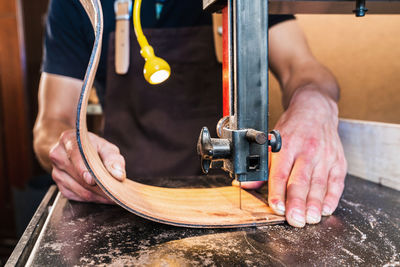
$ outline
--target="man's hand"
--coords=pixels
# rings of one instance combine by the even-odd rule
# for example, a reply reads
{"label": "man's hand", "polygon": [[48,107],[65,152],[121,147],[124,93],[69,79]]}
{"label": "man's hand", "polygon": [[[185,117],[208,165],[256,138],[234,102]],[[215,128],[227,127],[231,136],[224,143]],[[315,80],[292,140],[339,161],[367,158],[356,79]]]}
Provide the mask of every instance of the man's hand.
{"label": "man's hand", "polygon": [[[52,176],[62,194],[69,199],[79,201],[104,203],[109,204],[113,203],[96,184],[94,178],[87,169],[84,163],[77,145],[75,130],[68,130],[63,132],[57,143],[52,148],[48,154],[52,163]],[[108,171],[117,179],[122,181],[126,178],[125,167],[125,161],[123,157],[120,153],[118,147],[110,143],[104,139],[94,134],[89,133],[89,137],[92,144],[98,152],[100,157]]]}
{"label": "man's hand", "polygon": [[[52,176],[62,194],[69,199],[80,201],[107,203],[113,203],[102,191],[96,184],[93,177],[88,171],[79,152],[76,139],[76,134],[74,129],[75,123],[77,106],[83,81],[69,77],[43,72],[41,78],[38,95],[39,103],[39,108],[34,130],[34,149],[37,157],[43,168],[52,173]],[[89,138],[92,144],[97,151],[105,166],[112,175],[117,179],[121,181],[125,180],[125,163],[124,158],[120,155],[119,150],[116,146],[89,132]]]}
{"label": "man's hand", "polygon": [[272,209],[279,215],[286,215],[287,221],[295,227],[302,227],[307,223],[314,224],[320,222],[321,214],[325,216],[331,215],[336,208],[344,187],[344,182],[347,166],[342,147],[337,131],[338,123],[338,112],[336,103],[330,98],[313,89],[302,89],[295,93],[288,108],[281,117],[276,126],[282,137],[282,148],[280,152],[272,155],[272,159],[268,185],[268,202]]}
{"label": "man's hand", "polygon": [[[338,110],[336,102],[339,98],[339,87],[335,79],[328,69],[318,62],[309,49],[306,39],[301,29],[295,20],[278,23],[269,30],[269,63],[272,71],[281,84],[283,105],[285,110],[275,128],[280,131],[282,139],[282,148],[280,152],[272,154],[271,166],[268,185],[269,187],[268,200],[271,207],[277,214],[285,215],[289,224],[298,227],[303,227],[307,223],[318,223],[321,219],[321,215],[330,215],[336,208],[343,190],[346,166],[343,150],[337,131],[338,123]],[[241,184],[245,188],[255,188],[261,184],[260,183]]]}

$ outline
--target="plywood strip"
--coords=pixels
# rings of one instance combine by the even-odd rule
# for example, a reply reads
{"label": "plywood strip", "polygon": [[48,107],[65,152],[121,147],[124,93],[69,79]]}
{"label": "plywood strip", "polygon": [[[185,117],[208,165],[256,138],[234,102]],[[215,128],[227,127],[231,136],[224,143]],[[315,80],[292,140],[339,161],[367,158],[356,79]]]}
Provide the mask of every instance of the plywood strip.
{"label": "plywood strip", "polygon": [[343,145],[346,158],[348,162],[348,173],[355,176],[399,190],[400,190],[400,125],[394,124],[366,121],[341,119],[339,125],[339,134]]}
{"label": "plywood strip", "polygon": [[224,228],[262,225],[283,222],[285,217],[275,215],[263,199],[259,198],[248,192],[242,190],[242,206],[240,210],[238,201],[239,189],[231,186],[217,188],[195,189],[175,189],[150,186],[138,183],[127,178],[123,183],[114,179],[104,166],[97,152],[92,146],[89,141],[86,122],[86,115],[90,88],[92,87],[100,56],[103,27],[103,18],[99,0],[80,0],[91,20],[95,33],[95,41],[83,85],[78,105],[76,126],[78,144],[83,158],[89,170],[95,178],[96,182],[108,196],[121,206],[135,214],[154,221],[179,226],[204,228],[202,227],[213,227]]}

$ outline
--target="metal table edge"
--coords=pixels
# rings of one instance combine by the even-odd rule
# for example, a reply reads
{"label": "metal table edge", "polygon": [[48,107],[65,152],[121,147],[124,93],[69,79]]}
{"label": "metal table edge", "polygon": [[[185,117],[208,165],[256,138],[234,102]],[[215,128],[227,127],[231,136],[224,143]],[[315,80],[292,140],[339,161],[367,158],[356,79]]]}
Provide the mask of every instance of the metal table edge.
{"label": "metal table edge", "polygon": [[37,209],[27,227],[13,251],[4,267],[19,266],[23,266],[26,262],[41,232],[47,217],[49,213],[49,208],[53,203],[56,197],[58,190],[56,185],[52,185],[47,192]]}

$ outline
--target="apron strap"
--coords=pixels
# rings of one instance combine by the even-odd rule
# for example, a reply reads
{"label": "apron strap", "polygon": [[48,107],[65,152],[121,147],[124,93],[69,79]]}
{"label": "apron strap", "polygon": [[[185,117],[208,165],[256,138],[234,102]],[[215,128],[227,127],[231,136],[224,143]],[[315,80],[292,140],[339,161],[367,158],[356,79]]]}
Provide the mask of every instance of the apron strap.
{"label": "apron strap", "polygon": [[130,57],[129,53],[130,47],[130,32],[129,34],[130,26],[130,16],[132,8],[132,0],[116,0],[114,4],[115,17],[116,21],[115,38],[115,70],[117,74],[122,75],[126,74],[128,70]]}

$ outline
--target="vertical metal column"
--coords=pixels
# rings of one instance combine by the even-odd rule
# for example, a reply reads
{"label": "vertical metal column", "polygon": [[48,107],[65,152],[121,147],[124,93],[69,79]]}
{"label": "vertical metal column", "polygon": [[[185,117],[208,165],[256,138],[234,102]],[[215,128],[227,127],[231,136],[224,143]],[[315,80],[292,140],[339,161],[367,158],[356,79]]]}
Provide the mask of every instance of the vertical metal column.
{"label": "vertical metal column", "polygon": [[273,131],[268,136],[268,0],[227,0],[227,6],[228,26],[228,47],[224,47],[229,51],[229,77],[224,77],[229,83],[229,94],[230,102],[229,115],[221,119],[217,126],[217,131],[219,138],[211,138],[207,127],[203,127],[198,142],[198,152],[202,160],[201,167],[206,174],[210,168],[221,168],[229,173],[234,178],[239,181],[264,181],[268,179],[268,158],[269,148],[274,152],[279,152],[281,144],[280,136],[278,131]]}
{"label": "vertical metal column", "polygon": [[239,137],[241,130],[248,129],[254,129],[268,134],[268,1],[262,0],[231,0],[227,3],[232,3],[233,41],[232,45],[233,49],[233,73],[234,113],[231,122],[230,128],[238,130],[237,134],[233,134],[233,143],[240,144],[234,153],[235,170],[236,178],[241,181],[254,180],[267,180],[268,174],[268,146],[261,145],[250,142],[235,142],[235,139],[242,139],[243,136]]}

